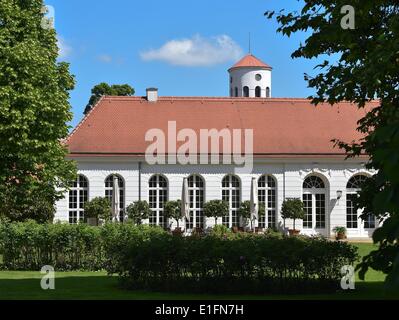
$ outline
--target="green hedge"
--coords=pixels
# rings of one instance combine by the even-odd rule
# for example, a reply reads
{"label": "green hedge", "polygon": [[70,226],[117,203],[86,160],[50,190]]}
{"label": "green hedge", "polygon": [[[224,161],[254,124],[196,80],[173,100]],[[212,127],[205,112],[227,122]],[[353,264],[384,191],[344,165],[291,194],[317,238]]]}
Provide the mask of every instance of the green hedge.
{"label": "green hedge", "polygon": [[322,238],[296,237],[284,237],[271,233],[260,235],[240,233],[235,234],[221,229],[206,236],[181,237],[172,235],[159,228],[126,224],[107,224],[102,227],[91,227],[86,225],[50,224],[40,225],[33,222],[25,223],[0,223],[0,250],[3,255],[3,268],[15,270],[39,270],[44,265],[52,265],[57,270],[94,270],[105,269],[110,274],[118,274],[124,286],[134,289],[181,292],[248,293],[296,293],[333,291],[339,288],[341,276],[340,270],[343,265],[353,265],[357,258],[357,248],[347,243],[328,241]]}
{"label": "green hedge", "polygon": [[111,235],[112,241],[107,241],[106,255],[107,259],[105,266],[108,272],[118,274],[125,286],[134,289],[181,292],[246,293],[296,293],[333,291],[339,289],[341,276],[340,270],[343,265],[353,265],[357,258],[357,249],[348,243],[340,242],[332,242],[322,238],[296,237],[281,237],[262,235],[263,236],[240,233],[236,234],[213,234],[203,237],[179,237],[160,231],[136,232],[125,226],[113,227],[105,233]]}
{"label": "green hedge", "polygon": [[38,224],[32,220],[28,222],[6,223],[0,223],[0,251],[3,256],[2,268],[13,270],[40,270],[43,265],[51,265],[57,270],[98,270],[103,268],[105,258],[103,248],[101,242],[101,229],[81,224],[77,225],[61,224]]}

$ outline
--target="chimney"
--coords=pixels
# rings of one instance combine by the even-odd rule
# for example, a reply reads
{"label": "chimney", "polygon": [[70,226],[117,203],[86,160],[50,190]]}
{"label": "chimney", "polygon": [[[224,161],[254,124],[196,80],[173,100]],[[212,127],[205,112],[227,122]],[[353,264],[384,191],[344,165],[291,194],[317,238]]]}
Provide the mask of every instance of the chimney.
{"label": "chimney", "polygon": [[147,88],[146,91],[147,96],[147,100],[150,102],[157,102],[158,100],[158,89],[156,88]]}

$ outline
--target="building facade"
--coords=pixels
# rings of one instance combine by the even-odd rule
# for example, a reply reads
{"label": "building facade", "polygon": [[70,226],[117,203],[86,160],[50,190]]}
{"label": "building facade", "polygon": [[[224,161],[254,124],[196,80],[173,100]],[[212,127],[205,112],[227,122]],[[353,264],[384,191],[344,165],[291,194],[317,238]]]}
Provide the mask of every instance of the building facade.
{"label": "building facade", "polygon": [[[156,88],[148,89],[146,97],[104,97],[86,116],[68,138],[69,158],[77,161],[79,176],[66,196],[57,203],[56,220],[78,223],[84,219],[83,204],[94,197],[112,197],[113,184],[118,182],[120,197],[120,219],[124,218],[124,208],[138,200],[147,200],[153,213],[145,223],[174,228],[175,224],[164,218],[163,207],[166,201],[181,199],[184,178],[188,178],[190,205],[190,220],[180,222],[187,230],[214,226],[214,219],[204,217],[203,208],[207,201],[221,199],[229,202],[229,214],[217,222],[230,227],[241,226],[243,222],[236,214],[241,202],[250,199],[251,182],[254,177],[257,182],[258,201],[265,204],[267,215],[255,223],[262,228],[274,227],[282,229],[292,227],[292,221],[283,221],[281,217],[281,204],[287,198],[301,198],[305,204],[306,218],[296,222],[296,227],[304,234],[321,234],[328,237],[334,235],[333,229],[337,226],[346,226],[348,238],[369,238],[379,223],[372,217],[365,222],[360,219],[361,212],[354,207],[353,200],[364,178],[374,173],[365,169],[366,155],[348,160],[342,150],[335,148],[332,139],[352,141],[362,138],[356,130],[356,123],[362,114],[356,107],[348,103],[332,106],[326,105],[314,106],[306,99],[271,98],[271,67],[249,54],[229,70],[231,98],[197,97],[159,97]],[[201,155],[212,156],[213,150],[199,152],[184,164],[174,161],[170,155],[179,154],[191,133],[199,137],[203,129],[214,130],[218,133],[236,130],[249,130],[253,132],[251,170],[246,172],[237,171],[237,164],[204,162],[199,160]],[[164,132],[168,147],[175,140],[174,149],[156,150],[157,155],[165,154],[166,163],[150,163],[147,158],[149,145],[156,139],[149,139],[148,133],[155,129]],[[218,135],[216,140],[208,143],[224,151],[226,136]],[[180,136],[182,128],[190,130]],[[171,123],[174,131],[170,131]]]}

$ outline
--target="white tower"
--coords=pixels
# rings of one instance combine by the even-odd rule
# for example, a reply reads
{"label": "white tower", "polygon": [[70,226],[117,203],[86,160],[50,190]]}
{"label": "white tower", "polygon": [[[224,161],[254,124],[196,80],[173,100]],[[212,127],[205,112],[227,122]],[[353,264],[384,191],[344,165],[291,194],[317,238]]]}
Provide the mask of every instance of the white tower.
{"label": "white tower", "polygon": [[271,97],[272,90],[271,83],[271,79],[272,67],[261,61],[251,54],[248,54],[228,70],[230,77],[230,97],[260,97],[267,98]]}

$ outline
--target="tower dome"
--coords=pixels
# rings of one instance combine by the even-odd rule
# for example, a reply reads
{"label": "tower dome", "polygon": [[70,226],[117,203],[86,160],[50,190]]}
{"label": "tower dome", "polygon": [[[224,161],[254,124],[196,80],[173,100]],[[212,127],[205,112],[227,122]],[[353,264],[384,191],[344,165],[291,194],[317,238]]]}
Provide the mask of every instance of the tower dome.
{"label": "tower dome", "polygon": [[239,61],[228,70],[230,77],[230,97],[261,97],[266,98],[271,97],[271,77],[272,67],[263,62],[251,54],[248,54]]}

